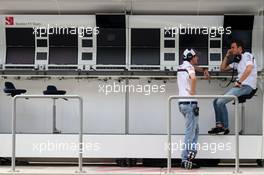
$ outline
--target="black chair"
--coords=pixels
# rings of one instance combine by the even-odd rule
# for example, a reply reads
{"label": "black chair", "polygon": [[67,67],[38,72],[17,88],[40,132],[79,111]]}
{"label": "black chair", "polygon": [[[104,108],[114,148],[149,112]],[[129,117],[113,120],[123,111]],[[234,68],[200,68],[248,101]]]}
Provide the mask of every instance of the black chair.
{"label": "black chair", "polygon": [[256,93],[258,89],[258,88],[254,89],[253,89],[251,93],[246,95],[239,96],[238,99],[239,103],[245,103],[247,99],[248,100],[251,99]]}
{"label": "black chair", "polygon": [[[44,95],[65,95],[66,93],[66,91],[64,90],[59,90],[53,85],[48,85],[46,90],[44,91],[43,92]],[[56,99],[58,98],[53,98],[53,133],[56,133],[57,134],[62,132],[58,130],[56,126]],[[68,99],[63,98],[66,100]]]}
{"label": "black chair", "polygon": [[239,103],[243,104],[242,105],[241,120],[241,128],[240,133],[241,135],[244,134],[245,124],[245,107],[244,103],[247,102],[245,101],[251,99],[254,95],[255,97],[256,91],[257,93],[258,88],[254,89],[253,89],[251,93],[246,95],[239,96],[238,99]]}
{"label": "black chair", "polygon": [[56,87],[52,85],[48,85],[47,88],[47,90],[43,91],[43,94],[46,95],[65,95],[66,93],[66,91],[62,90],[57,90],[57,88]]}
{"label": "black chair", "polygon": [[26,90],[24,89],[16,89],[13,83],[11,82],[5,82],[5,86],[4,91],[6,94],[12,96],[10,97],[14,97],[14,96],[26,93]]}

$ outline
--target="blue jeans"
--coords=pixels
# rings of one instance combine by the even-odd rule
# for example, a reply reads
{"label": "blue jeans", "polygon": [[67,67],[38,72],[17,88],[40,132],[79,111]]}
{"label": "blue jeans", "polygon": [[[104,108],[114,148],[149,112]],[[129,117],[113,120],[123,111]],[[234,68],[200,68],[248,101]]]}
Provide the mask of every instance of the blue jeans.
{"label": "blue jeans", "polygon": [[197,145],[199,130],[198,120],[198,116],[196,116],[195,117],[193,109],[197,107],[197,104],[180,104],[179,107],[180,112],[184,115],[185,121],[185,130],[184,147],[182,153],[182,161],[184,161],[188,159],[188,155],[189,151],[193,151],[193,152],[197,153]]}
{"label": "blue jeans", "polygon": [[[228,128],[228,112],[226,106],[227,103],[233,100],[232,98],[215,98],[213,102],[215,113],[216,126],[218,124],[222,124],[224,128]],[[230,89],[230,90],[225,93],[225,95],[234,95],[238,97],[244,95],[250,94],[253,89],[253,88],[249,87],[251,86],[246,85],[242,85],[242,87],[234,87]]]}

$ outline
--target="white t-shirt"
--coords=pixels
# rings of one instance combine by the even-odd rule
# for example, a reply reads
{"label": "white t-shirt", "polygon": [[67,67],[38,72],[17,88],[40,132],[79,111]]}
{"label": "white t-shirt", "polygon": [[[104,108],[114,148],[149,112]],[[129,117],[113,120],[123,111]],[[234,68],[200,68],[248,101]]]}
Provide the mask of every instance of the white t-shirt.
{"label": "white t-shirt", "polygon": [[[189,92],[191,89],[191,84],[190,75],[195,75],[195,70],[193,66],[187,61],[184,61],[182,65],[180,65],[177,74],[177,80],[179,91],[179,96],[191,96]],[[198,101],[195,99],[179,99],[179,101]],[[184,71],[185,70],[187,71]]]}
{"label": "white t-shirt", "polygon": [[251,73],[249,75],[242,83],[242,85],[248,85],[254,89],[256,89],[257,83],[257,66],[256,61],[251,53],[247,52],[245,52],[244,54],[243,52],[241,59],[239,63],[233,63],[229,65],[232,69],[234,67],[238,72],[238,79],[240,79],[246,69],[246,66],[249,65],[253,65],[253,69]]}

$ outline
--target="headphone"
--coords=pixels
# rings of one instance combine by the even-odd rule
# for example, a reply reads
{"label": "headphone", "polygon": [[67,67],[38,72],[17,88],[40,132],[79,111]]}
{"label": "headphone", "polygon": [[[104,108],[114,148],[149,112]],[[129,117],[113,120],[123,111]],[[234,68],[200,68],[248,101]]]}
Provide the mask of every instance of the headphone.
{"label": "headphone", "polygon": [[189,49],[189,48],[184,51],[184,52],[188,51],[187,55],[183,54],[183,60],[187,61],[191,61],[191,60],[195,55],[195,51],[194,53],[193,49]]}
{"label": "headphone", "polygon": [[241,61],[242,57],[242,55],[238,54],[237,55],[233,55],[233,57],[229,59],[228,64],[237,63],[239,63]]}
{"label": "headphone", "polygon": [[235,55],[233,59],[233,62],[238,63],[241,61],[242,57],[242,55],[238,54],[239,55]]}

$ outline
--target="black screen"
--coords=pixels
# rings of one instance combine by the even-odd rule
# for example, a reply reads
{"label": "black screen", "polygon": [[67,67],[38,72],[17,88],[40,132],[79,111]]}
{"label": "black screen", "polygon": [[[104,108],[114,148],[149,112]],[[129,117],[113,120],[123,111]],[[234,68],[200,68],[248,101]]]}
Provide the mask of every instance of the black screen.
{"label": "black screen", "polygon": [[252,31],[248,30],[233,30],[231,34],[229,35],[223,35],[223,48],[230,48],[231,44],[232,41],[234,40],[238,40],[242,41],[246,49],[251,49],[252,43]]}
{"label": "black screen", "polygon": [[99,33],[97,36],[97,64],[108,64],[121,65],[125,65],[126,63],[126,32],[125,15],[96,15],[96,23],[98,28],[99,26]]}
{"label": "black screen", "polygon": [[167,61],[174,61],[175,59],[175,53],[164,53],[164,60]]}
{"label": "black screen", "polygon": [[244,48],[246,52],[251,52],[252,50],[252,31],[250,30],[233,30],[231,34],[229,35],[223,35],[222,52],[223,56],[224,55],[226,54],[228,50],[231,46],[232,41],[237,40],[239,40],[243,42],[245,48]]}
{"label": "black screen", "polygon": [[219,40],[210,40],[210,48],[221,48],[221,41]]}
{"label": "black screen", "polygon": [[97,64],[109,64],[122,65],[126,64],[125,59],[126,61],[126,32],[125,27],[126,29],[125,15],[96,15],[96,24],[98,28],[99,26],[99,33],[97,36]]}
{"label": "black screen", "polygon": [[6,63],[9,64],[34,64],[35,56],[35,36],[33,28],[6,28],[6,43],[7,47],[6,52]]}
{"label": "black screen", "polygon": [[[188,48],[194,49],[196,51],[199,58],[198,62],[200,66],[201,65],[208,65],[208,35],[197,32],[199,30],[197,30],[195,34],[195,31],[192,31],[192,34],[180,34],[179,37],[179,49],[180,47],[179,54],[180,52],[179,59],[179,64],[183,64],[182,63],[183,56],[182,55],[184,50]],[[189,33],[191,33],[190,31]]]}
{"label": "black screen", "polygon": [[175,33],[176,33],[175,29],[164,29],[164,38],[174,38],[175,37]]}
{"label": "black screen", "polygon": [[82,47],[93,47],[93,40],[91,39],[83,39],[82,42]]}
{"label": "black screen", "polygon": [[224,18],[224,28],[229,27],[231,27],[231,30],[251,30],[253,29],[254,17],[253,15],[225,15]]}
{"label": "black screen", "polygon": [[160,29],[131,29],[131,42],[132,47],[144,47],[159,48],[160,46]]}
{"label": "black screen", "polygon": [[47,40],[45,39],[37,39],[37,47],[47,47]]}
{"label": "black screen", "polygon": [[33,47],[7,47],[6,64],[34,64],[35,52],[35,48]]}
{"label": "black screen", "polygon": [[62,29],[49,35],[49,64],[77,64],[78,62],[78,34],[76,34],[73,28],[62,28]]}
{"label": "black screen", "polygon": [[49,45],[52,46],[57,46],[61,47],[66,46],[70,46],[77,47],[78,45],[78,34],[74,33],[75,32],[74,30],[76,29],[68,28],[61,28],[63,29],[56,31],[58,32],[54,32],[54,34],[50,34],[49,37]]}
{"label": "black screen", "polygon": [[16,46],[31,47],[35,47],[35,36],[33,32],[34,32],[33,28],[6,28],[6,45],[9,46]]}
{"label": "black screen", "polygon": [[164,47],[167,48],[175,48],[175,40],[165,40],[164,43]]}
{"label": "black screen", "polygon": [[47,30],[45,29],[37,29],[37,31],[36,36],[39,37],[47,37]]}
{"label": "black screen", "polygon": [[[198,64],[201,65],[208,65],[208,48],[191,48],[194,49],[198,57]],[[183,60],[183,53],[186,48],[180,48],[180,53],[179,51],[180,55],[179,64],[182,64]]]}
{"label": "black screen", "polygon": [[126,27],[125,22],[125,15],[96,15],[96,26],[100,28],[124,28]]}
{"label": "black screen", "polygon": [[38,52],[36,58],[38,60],[47,60],[47,53],[45,52]]}
{"label": "black screen", "polygon": [[92,60],[92,56],[93,56],[91,52],[85,52],[83,53],[82,54],[82,60]]}
{"label": "black screen", "polygon": [[159,65],[160,63],[160,29],[131,29],[131,64],[142,65]]}
{"label": "black screen", "polygon": [[125,29],[114,29],[106,28],[104,29],[99,29],[99,34],[97,36],[97,46],[102,47],[125,47],[126,38],[125,33]]}
{"label": "black screen", "polygon": [[77,64],[78,60],[78,48],[76,47],[50,47],[49,50],[49,64]]}
{"label": "black screen", "polygon": [[221,61],[221,54],[219,53],[210,53],[210,61]]}
{"label": "black screen", "polygon": [[180,47],[185,47],[190,48],[194,47],[199,48],[208,48],[208,35],[205,35],[201,33],[203,32],[198,33],[196,30],[197,33],[195,35],[195,33],[193,30],[192,34],[183,34],[179,35],[179,41]]}
{"label": "black screen", "polygon": [[125,47],[98,47],[97,50],[97,64],[108,64],[121,65],[125,65],[125,55],[126,51]]}

